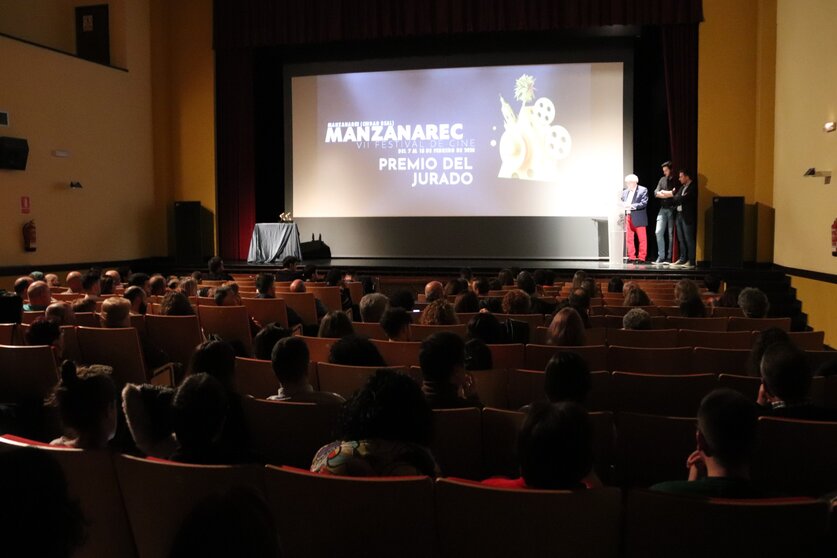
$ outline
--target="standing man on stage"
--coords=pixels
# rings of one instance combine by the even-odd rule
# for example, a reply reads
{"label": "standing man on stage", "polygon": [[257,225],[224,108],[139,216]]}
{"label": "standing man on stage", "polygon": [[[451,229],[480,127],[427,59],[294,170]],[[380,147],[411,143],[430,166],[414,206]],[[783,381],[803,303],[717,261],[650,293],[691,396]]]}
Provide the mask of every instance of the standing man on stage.
{"label": "standing man on stage", "polygon": [[672,199],[673,191],[675,187],[675,178],[672,173],[672,164],[669,160],[661,164],[663,175],[659,181],[654,193],[656,198],[660,199],[660,208],[657,216],[655,232],[658,250],[658,257],[654,265],[667,265],[671,262],[676,209]]}
{"label": "standing man on stage", "polygon": [[[647,238],[646,234],[647,220],[647,214],[646,209],[648,202],[647,188],[638,185],[638,177],[634,174],[630,174],[625,177],[626,188],[622,191],[621,199],[626,215],[625,221],[626,241],[629,263],[644,263],[647,253]],[[634,233],[639,238],[639,253],[637,257],[634,241]]]}
{"label": "standing man on stage", "polygon": [[676,188],[672,199],[676,209],[676,222],[679,251],[679,259],[672,266],[687,268],[694,268],[696,264],[696,236],[697,204],[697,185],[693,184],[690,173],[685,170],[679,170],[679,177],[680,186]]}

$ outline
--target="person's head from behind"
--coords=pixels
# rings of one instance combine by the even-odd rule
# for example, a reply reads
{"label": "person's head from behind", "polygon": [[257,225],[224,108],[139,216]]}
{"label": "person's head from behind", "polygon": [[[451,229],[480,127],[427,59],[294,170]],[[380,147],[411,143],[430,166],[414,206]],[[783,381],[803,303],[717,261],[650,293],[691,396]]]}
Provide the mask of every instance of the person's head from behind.
{"label": "person's head from behind", "polygon": [[50,304],[52,299],[51,296],[51,292],[48,285],[42,281],[35,281],[28,286],[27,291],[28,300],[30,305],[44,308]]}
{"label": "person's head from behind", "polygon": [[679,303],[679,312],[682,317],[700,318],[707,317],[706,308],[700,296],[694,296]]}
{"label": "person's head from behind", "polygon": [[608,289],[607,289],[609,293],[623,293],[623,280],[618,277],[612,277],[608,283]]}
{"label": "person's head from behind", "polygon": [[430,303],[422,312],[419,319],[420,325],[454,325],[459,323],[456,313],[452,305],[444,299],[437,299]]}
{"label": "person's head from behind", "polygon": [[283,327],[277,323],[269,323],[260,330],[255,336],[253,341],[254,355],[256,359],[263,360],[271,360],[272,351],[277,342],[281,339],[292,335],[291,331]]}
{"label": "person's head from behind", "polygon": [[458,313],[474,313],[479,312],[479,298],[475,293],[471,291],[463,292],[456,296],[454,304],[454,311]]}
{"label": "person's head from behind", "polygon": [[493,357],[489,347],[486,343],[479,339],[469,339],[465,344],[465,356],[464,365],[466,371],[492,370],[493,366]]}
{"label": "person's head from behind", "polygon": [[191,277],[183,279],[179,282],[178,287],[179,291],[186,297],[193,297],[197,296],[198,284],[196,280]]}
{"label": "person's head from behind", "polygon": [[475,293],[479,296],[486,296],[491,289],[490,281],[486,277],[481,277],[473,282],[473,289]]}
{"label": "person's head from behind", "polygon": [[166,278],[159,274],[155,274],[150,278],[149,282],[150,294],[153,296],[162,296],[166,294],[167,286]]}
{"label": "person's head from behind", "polygon": [[51,273],[44,276],[44,280],[49,287],[60,287],[60,280],[57,274]]}
{"label": "person's head from behind", "polygon": [[70,271],[66,277],[65,282],[70,291],[74,293],[82,293],[82,274],[78,271]]}
{"label": "person's head from behind", "polygon": [[27,276],[21,276],[16,279],[13,286],[14,293],[22,298],[26,298],[27,291],[30,285],[34,283],[34,281],[31,277]]}
{"label": "person's head from behind", "polygon": [[497,278],[500,282],[501,286],[510,286],[514,284],[514,275],[510,269],[504,268],[499,271]]}
{"label": "person's head from behind", "polygon": [[76,439],[74,446],[85,449],[103,449],[115,434],[117,422],[117,391],[112,376],[113,370],[110,366],[94,365],[78,369],[73,361],[66,360],[61,366],[61,379],[52,396],[52,403],[57,409],[63,428]]}
{"label": "person's head from behind", "polygon": [[531,296],[535,296],[537,288],[535,281],[532,275],[527,271],[521,271],[518,275],[516,279],[516,284],[518,288],[526,293]]}
{"label": "person's head from behind", "polygon": [[443,293],[445,297],[453,296],[454,297],[467,289],[467,282],[458,278],[449,281],[444,285]]}
{"label": "person's head from behind", "polygon": [[208,270],[210,274],[215,274],[222,273],[224,268],[223,260],[217,256],[213,256],[208,261]]}
{"label": "person's head from behind", "polygon": [[591,388],[591,377],[589,368],[584,360],[578,354],[567,352],[560,352],[551,358],[545,369],[545,392],[550,402],[555,403],[563,401],[572,401],[583,405]]}
{"label": "person's head from behind", "polygon": [[520,462],[521,474],[527,486],[539,489],[561,490],[580,488],[582,480],[591,472],[593,462],[592,439],[592,429],[587,411],[577,403],[568,401],[557,403],[538,402],[531,405],[518,434],[518,453]]}
{"label": "person's head from behind", "polygon": [[130,286],[134,286],[139,287],[144,290],[147,295],[150,294],[150,278],[148,274],[142,273],[134,273],[129,276],[128,282]]}
{"label": "person's head from behind", "polygon": [[395,341],[409,341],[410,337],[410,325],[412,321],[411,314],[402,307],[392,307],[385,311],[381,319],[380,324],[389,339]]}
{"label": "person's head from behind", "polygon": [[3,488],[4,499],[10,504],[0,507],[0,535],[4,542],[4,556],[31,556],[57,558],[68,558],[75,555],[86,541],[85,519],[78,501],[70,496],[64,471],[50,451],[28,447],[0,452],[0,478],[4,479]]}
{"label": "person's head from behind", "polygon": [[429,303],[442,298],[444,295],[444,288],[441,282],[437,281],[429,281],[425,286],[424,294],[427,302]]}
{"label": "person's head from behind", "polygon": [[767,297],[765,293],[759,289],[749,287],[742,290],[738,297],[738,305],[743,312],[745,317],[752,318],[763,318],[767,317],[770,305]]}
{"label": "person's head from behind", "polygon": [[241,306],[241,299],[235,291],[230,285],[223,285],[215,289],[214,298],[215,304],[218,306]]}
{"label": "person's head from behind", "polygon": [[355,335],[348,335],[340,339],[332,344],[329,355],[329,363],[350,366],[382,367],[387,366],[377,348],[369,339]]}
{"label": "person's head from behind", "polygon": [[633,287],[626,294],[623,303],[624,306],[629,306],[633,307],[640,306],[650,306],[651,302],[646,292],[641,287]]}
{"label": "person's head from behind", "polygon": [[271,358],[272,368],[277,379],[283,387],[300,385],[307,382],[309,363],[309,351],[305,342],[299,337],[292,336],[280,339],[273,348]]}
{"label": "person's head from behind", "polygon": [[587,293],[590,298],[594,298],[600,296],[600,290],[598,285],[594,279],[589,277],[582,281],[581,288]]}
{"label": "person's head from behind", "polygon": [[583,270],[579,270],[574,273],[572,280],[572,290],[576,289],[581,288],[584,280],[587,279],[587,273]]}
{"label": "person's head from behind", "polygon": [[414,380],[409,377],[390,370],[382,369],[370,376],[366,384],[344,406],[340,423],[340,438],[344,440],[365,440],[374,439],[405,442],[428,446],[432,438],[433,426],[432,411],[421,390]]}
{"label": "person's head from behind", "polygon": [[82,278],[82,291],[87,294],[92,295],[99,295],[101,291],[100,276],[99,274],[93,271],[87,271]]}
{"label": "person's head from behind", "polygon": [[628,330],[650,330],[652,325],[651,316],[647,311],[641,308],[632,308],[622,317],[623,329]]}
{"label": "person's head from behind", "polygon": [[503,313],[508,314],[527,314],[530,312],[531,304],[531,299],[529,295],[520,289],[512,289],[505,294],[502,301],[502,305]]}
{"label": "person's head from behind", "polygon": [[451,332],[439,332],[431,335],[422,341],[419,356],[420,367],[425,381],[440,383],[451,383],[457,385],[464,383],[465,365],[464,341],[457,335]]}
{"label": "person's head from behind", "polygon": [[129,301],[121,297],[111,297],[102,302],[101,315],[101,319],[103,327],[110,328],[122,328],[131,327],[130,315],[131,309],[131,305]]}
{"label": "person's head from behind", "polygon": [[678,305],[694,297],[699,297],[699,289],[696,283],[687,279],[681,279],[675,284],[674,291],[674,300]]}
{"label": "person's head from behind", "polygon": [[45,318],[56,323],[60,326],[69,325],[75,325],[75,317],[70,303],[64,301],[61,301],[50,304],[45,311]]}
{"label": "person's head from behind", "polygon": [[296,279],[291,282],[289,287],[289,291],[293,293],[302,293],[306,292],[306,287],[304,281],[300,279]]}
{"label": "person's head from behind", "polygon": [[338,268],[331,268],[327,273],[324,280],[327,286],[343,286],[343,272]]}
{"label": "person's head from behind", "polygon": [[566,307],[558,311],[555,315],[549,327],[549,339],[551,344],[559,346],[583,346],[586,342],[586,336],[584,324],[582,318],[576,310],[570,307]]}
{"label": "person's head from behind", "polygon": [[57,360],[61,357],[63,350],[63,345],[60,324],[45,317],[39,317],[31,324],[26,332],[25,337],[26,344],[30,346],[38,346],[45,345],[50,347]]}
{"label": "person's head from behind", "polygon": [[299,263],[299,259],[294,256],[289,255],[282,259],[282,267],[287,270],[291,272],[295,272]]}
{"label": "person's head from behind", "polygon": [[197,346],[190,360],[189,371],[190,375],[206,373],[218,380],[227,391],[235,391],[234,373],[235,369],[235,352],[233,346],[224,341],[212,340],[201,343]]}
{"label": "person's head from behind", "polygon": [[131,312],[137,314],[145,314],[147,309],[147,302],[146,304],[147,297],[146,292],[139,286],[131,286],[124,291],[123,298],[128,300],[131,306]]}
{"label": "person's head from behind", "polygon": [[178,388],[172,403],[172,414],[176,438],[182,450],[189,451],[198,451],[212,448],[220,438],[226,421],[229,403],[227,394],[220,381],[205,373],[200,373],[188,377]]}
{"label": "person's head from behind", "polygon": [[415,298],[412,291],[405,289],[399,289],[392,294],[389,298],[389,304],[391,308],[398,307],[402,308],[410,313],[415,307]]}
{"label": "person's head from behind", "polygon": [[107,295],[114,295],[114,282],[112,278],[108,276],[102,276],[100,282],[100,295],[104,296]]}
{"label": "person's head from behind", "polygon": [[354,334],[354,329],[351,321],[346,313],[342,311],[333,311],[326,314],[321,321],[318,333],[318,337],[327,338],[340,338]]}
{"label": "person's head from behind", "polygon": [[474,339],[478,339],[487,344],[497,344],[506,342],[506,330],[494,314],[484,312],[478,314],[471,318],[467,326],[467,333],[469,338]]}
{"label": "person's head from behind", "polygon": [[573,290],[568,298],[569,305],[575,309],[581,314],[588,314],[590,306],[590,297],[587,291],[581,288],[578,288]]}
{"label": "person's head from behind", "polygon": [[91,313],[96,310],[97,302],[96,298],[87,297],[75,300],[72,304],[74,314],[83,313]]}
{"label": "person's head from behind", "polygon": [[704,284],[709,292],[714,293],[719,293],[722,283],[721,278],[713,274],[708,274],[704,276]]}
{"label": "person's head from behind", "polygon": [[195,312],[187,296],[180,292],[168,292],[162,299],[160,307],[160,314],[170,316],[188,316],[195,315]]}
{"label": "person's head from behind", "polygon": [[[699,408],[697,418],[697,440],[698,448],[712,463],[706,462],[711,476],[738,476],[747,474],[746,468],[749,464],[756,439],[758,416],[756,405],[740,393],[730,389],[716,389],[704,397]],[[727,471],[725,475],[712,474],[711,470],[716,463]]]}
{"label": "person's head from behind", "polygon": [[359,303],[359,308],[361,316],[361,321],[369,323],[376,323],[380,321],[381,317],[389,305],[389,299],[384,295],[380,293],[371,293],[363,296]]}
{"label": "person's head from behind", "polygon": [[749,375],[759,377],[761,376],[761,368],[762,358],[768,347],[778,343],[791,343],[790,338],[787,332],[777,327],[772,327],[759,332],[754,342],[753,342],[748,360],[748,366],[747,371]]}
{"label": "person's head from behind", "polygon": [[270,273],[260,273],[256,278],[255,284],[257,292],[262,295],[270,296],[271,297],[275,296],[275,276]]}
{"label": "person's head from behind", "polygon": [[808,360],[804,352],[789,342],[776,342],[765,349],[761,362],[761,371],[762,383],[768,400],[771,404],[784,403],[788,405],[796,405],[805,403],[809,400],[813,374]]}

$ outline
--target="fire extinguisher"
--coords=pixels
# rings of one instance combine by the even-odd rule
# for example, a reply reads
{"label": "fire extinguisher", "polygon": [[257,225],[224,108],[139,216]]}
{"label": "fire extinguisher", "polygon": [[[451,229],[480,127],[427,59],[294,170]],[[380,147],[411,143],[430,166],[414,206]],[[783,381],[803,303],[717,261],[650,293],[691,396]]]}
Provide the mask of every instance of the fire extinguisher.
{"label": "fire extinguisher", "polygon": [[29,252],[33,252],[37,250],[36,231],[36,226],[34,220],[31,220],[24,224],[22,229],[23,233],[24,247],[25,251]]}
{"label": "fire extinguisher", "polygon": [[832,256],[837,257],[837,219],[836,217],[833,223],[831,231],[832,235]]}

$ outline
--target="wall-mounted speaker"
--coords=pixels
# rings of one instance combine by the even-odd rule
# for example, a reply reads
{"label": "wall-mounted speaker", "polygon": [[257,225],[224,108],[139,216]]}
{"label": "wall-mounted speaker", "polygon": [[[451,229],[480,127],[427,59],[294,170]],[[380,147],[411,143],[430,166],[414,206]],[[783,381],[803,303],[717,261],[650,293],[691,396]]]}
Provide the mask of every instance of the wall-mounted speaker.
{"label": "wall-mounted speaker", "polygon": [[28,158],[29,148],[28,143],[26,139],[10,137],[0,137],[0,169],[25,170]]}
{"label": "wall-mounted speaker", "polygon": [[201,206],[199,201],[179,201],[174,204],[175,213],[176,259],[178,265],[186,265],[201,269],[213,254],[214,229],[212,212]]}

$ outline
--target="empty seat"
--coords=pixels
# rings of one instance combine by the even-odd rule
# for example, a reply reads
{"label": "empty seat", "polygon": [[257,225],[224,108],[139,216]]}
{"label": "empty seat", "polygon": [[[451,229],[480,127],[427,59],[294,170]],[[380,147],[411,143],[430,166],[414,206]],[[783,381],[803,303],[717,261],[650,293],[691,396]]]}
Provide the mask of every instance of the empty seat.
{"label": "empty seat", "polygon": [[514,490],[488,487],[449,479],[438,479],[436,486],[436,515],[441,557],[479,556],[575,556],[615,558],[618,554],[621,520],[621,492],[614,488],[574,491]]}
{"label": "empty seat", "polygon": [[[379,367],[349,366],[317,362],[317,376],[320,390],[328,392],[336,393],[348,399],[358,390],[364,386],[370,376],[374,374]],[[393,370],[402,373],[407,373],[407,367],[393,368]],[[420,382],[420,371],[418,377]]]}
{"label": "empty seat", "polygon": [[76,331],[81,360],[85,364],[103,364],[113,367],[113,377],[116,383],[120,387],[126,383],[143,384],[149,379],[145,366],[142,350],[137,332],[134,328],[101,328],[77,327]]}
{"label": "empty seat", "polygon": [[822,351],[824,347],[824,331],[806,331],[804,332],[789,332],[788,335],[790,339],[796,346],[802,350]]}
{"label": "empty seat", "polygon": [[766,329],[775,327],[790,332],[791,318],[787,317],[775,318],[759,318],[729,317],[728,331],[762,331]]}
{"label": "empty seat", "polygon": [[335,440],[340,406],[280,401],[270,401],[246,397],[242,399],[245,421],[248,432],[250,447],[261,459],[276,465],[288,465],[308,469],[317,451],[323,446]]}
{"label": "empty seat", "polygon": [[728,349],[750,350],[755,338],[753,332],[749,331],[738,331],[734,332],[728,331],[708,331],[681,329],[678,334],[677,346],[702,347]]}
{"label": "empty seat", "polygon": [[301,293],[277,292],[275,297],[285,300],[287,307],[293,309],[301,319],[304,324],[309,325],[318,324],[318,318],[316,308],[315,297],[313,293],[305,292]]}
{"label": "empty seat", "polygon": [[431,449],[443,475],[472,479],[482,478],[482,462],[481,458],[482,444],[481,413],[479,408],[463,408],[459,409],[433,409],[434,427],[434,436],[431,445]]}
{"label": "empty seat", "polygon": [[247,309],[248,315],[264,326],[270,323],[276,323],[281,326],[287,328],[289,327],[286,302],[285,300],[278,298],[271,299],[251,298],[242,298],[242,304]]}
{"label": "empty seat", "polygon": [[25,311],[22,313],[21,322],[23,324],[29,324],[33,323],[36,319],[44,317],[45,314],[44,311]]}
{"label": "empty seat", "polygon": [[232,343],[236,342],[240,343],[246,355],[252,355],[252,341],[247,309],[243,306],[198,306],[198,315],[202,329],[207,336],[213,334],[218,336],[225,341]]}
{"label": "empty seat", "polygon": [[277,394],[280,386],[279,382],[273,370],[271,361],[262,360],[239,357],[235,358],[235,379],[239,393],[257,398],[264,399],[270,396]]}
{"label": "empty seat", "polygon": [[677,343],[677,329],[646,330],[639,330],[607,329],[607,344],[612,345],[630,347],[653,348],[671,348],[679,346]]}
{"label": "empty seat", "polygon": [[188,366],[195,349],[203,340],[197,316],[168,316],[146,315],[145,320],[145,327],[148,342],[153,346],[163,351],[172,361],[180,363],[184,368]]}
{"label": "empty seat", "polygon": [[0,345],[0,402],[41,402],[50,394],[58,382],[58,372],[52,347],[46,346],[22,346]]}
{"label": "empty seat", "polygon": [[613,411],[685,417],[695,417],[702,397],[717,387],[716,375],[709,374],[669,375],[614,372],[610,382],[611,402]]}
{"label": "empty seat", "polygon": [[729,374],[718,374],[718,386],[722,388],[729,388],[740,393],[752,401],[756,401],[760,387],[762,382],[760,377]]}
{"label": "empty seat", "polygon": [[692,349],[688,347],[668,348],[640,348],[616,346],[610,346],[607,351],[608,361],[608,370],[615,371],[646,373],[670,374],[687,373],[691,372],[691,361]]}
{"label": "empty seat", "polygon": [[[292,469],[268,466],[265,470],[267,498],[274,515],[284,557],[330,557],[346,554],[374,557],[397,556],[422,558],[436,554],[433,515],[433,483],[428,477],[360,478],[320,475]],[[323,515],[325,511],[334,520],[326,520]]]}
{"label": "empty seat", "polygon": [[506,368],[510,369],[523,367],[525,362],[525,346],[522,344],[490,344],[488,346],[492,356],[492,366],[496,368]]}
{"label": "empty seat", "polygon": [[416,342],[422,341],[434,333],[443,332],[452,332],[462,338],[466,336],[467,324],[439,325],[428,325],[412,324],[410,327],[410,340]]}
{"label": "empty seat", "polygon": [[16,323],[5,323],[0,325],[0,345],[11,345],[14,338],[15,329]]}
{"label": "empty seat", "polygon": [[540,345],[528,344],[525,349],[525,368],[532,370],[544,370],[551,357],[558,352],[570,352],[578,354],[587,364],[590,370],[607,370],[607,347],[603,345],[599,346],[561,347],[550,345]]}
{"label": "empty seat", "polygon": [[386,334],[378,322],[373,323],[361,322],[355,321],[352,325],[355,333],[357,335],[366,337],[370,339],[387,340],[388,338]]}
{"label": "empty seat", "polygon": [[510,319],[527,323],[529,326],[529,331],[534,332],[537,327],[545,325],[544,314],[494,314],[498,320],[502,322]]}
{"label": "empty seat", "polygon": [[712,317],[743,317],[743,311],[738,307],[717,307],[717,306],[712,309]]}
{"label": "empty seat", "polygon": [[671,480],[684,480],[689,476],[685,464],[688,457],[696,448],[696,422],[695,418],[670,417],[629,413],[617,413],[615,417],[616,427],[615,462],[615,473],[621,485],[634,486],[647,486],[660,482]]}
{"label": "empty seat", "polygon": [[415,342],[381,341],[382,340],[371,340],[376,345],[385,362],[389,366],[419,366],[419,354],[421,343]]}
{"label": "empty seat", "polygon": [[[515,410],[536,401],[546,400],[545,387],[545,372],[521,369],[509,369],[508,390],[509,409]],[[584,406],[591,411],[599,411],[610,410],[610,385],[611,373],[604,371],[592,371],[591,376],[591,389]]]}
{"label": "empty seat", "polygon": [[299,336],[303,339],[307,346],[309,351],[309,359],[311,363],[324,362],[328,362],[331,349],[331,346],[339,339],[335,338],[325,338],[306,336]]}
{"label": "empty seat", "polygon": [[738,374],[742,375],[747,374],[750,350],[725,349],[721,349],[701,347],[695,347],[692,362],[693,371],[698,373],[709,372],[717,374],[723,373],[732,374]]}
{"label": "empty seat", "polygon": [[[474,379],[476,391],[483,405],[498,408],[508,408],[508,387],[509,369],[503,368],[496,368],[489,370],[484,370],[474,371],[471,373]],[[421,377],[419,369],[419,378]]]}
{"label": "empty seat", "polygon": [[826,503],[808,499],[752,500],[734,500],[685,497],[642,490],[628,492],[625,511],[624,551],[627,558],[659,558],[674,556],[692,558],[711,556],[731,558],[745,556],[759,557],[820,556],[828,525],[828,507]]}
{"label": "empty seat", "polygon": [[139,556],[143,558],[168,556],[175,536],[180,526],[196,505],[209,496],[241,486],[261,494],[264,488],[263,468],[258,466],[195,465],[143,459],[125,455],[114,456],[115,468]]}

